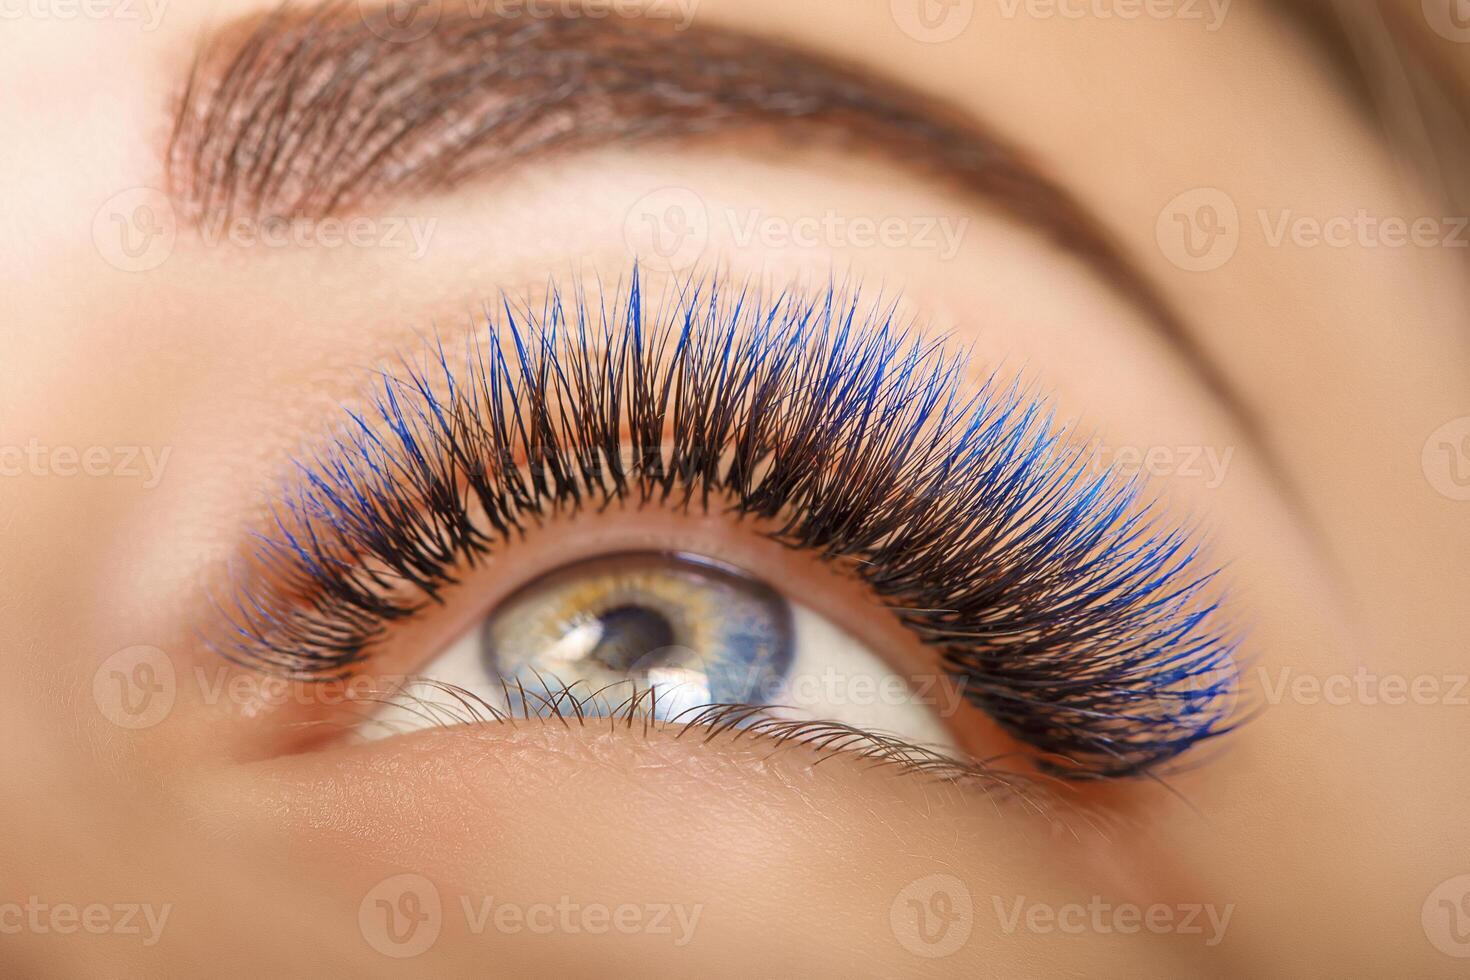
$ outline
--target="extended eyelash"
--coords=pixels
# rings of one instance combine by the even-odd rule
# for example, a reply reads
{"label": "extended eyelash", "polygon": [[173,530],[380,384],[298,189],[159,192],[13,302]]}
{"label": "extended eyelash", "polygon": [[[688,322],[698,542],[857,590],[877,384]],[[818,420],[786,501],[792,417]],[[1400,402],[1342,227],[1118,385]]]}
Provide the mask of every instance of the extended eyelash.
{"label": "extended eyelash", "polygon": [[1140,483],[1098,470],[1042,400],[992,378],[969,397],[958,394],[965,356],[914,336],[884,308],[867,309],[835,287],[813,297],[792,291],[770,301],[708,283],[688,283],[656,311],[646,304],[636,268],[625,294],[597,304],[553,291],[539,316],[507,304],[469,339],[459,374],[437,342],[423,364],[404,362],[322,450],[299,462],[225,609],[231,628],[213,644],[225,657],[250,666],[308,680],[338,676],[362,660],[392,622],[413,616],[488,554],[549,514],[628,500],[759,518],[763,535],[847,568],[938,654],[969,700],[1041,755],[1038,766],[1075,779],[1143,774],[1229,728],[1237,677],[1234,651],[1187,530],[1161,530],[1157,506],[1140,502]]}

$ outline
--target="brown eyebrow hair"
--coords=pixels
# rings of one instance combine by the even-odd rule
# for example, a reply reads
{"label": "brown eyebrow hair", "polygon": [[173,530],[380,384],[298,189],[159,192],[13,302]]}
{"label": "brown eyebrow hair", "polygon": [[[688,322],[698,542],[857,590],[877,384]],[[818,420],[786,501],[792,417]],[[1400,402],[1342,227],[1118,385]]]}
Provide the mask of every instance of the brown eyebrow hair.
{"label": "brown eyebrow hair", "polygon": [[1290,499],[1296,500],[1255,413],[1189,332],[1182,319],[1089,210],[1023,153],[980,122],[894,81],[776,42],[697,24],[684,32],[648,19],[482,15],[465,2],[447,3],[424,36],[406,40],[387,9],[369,10],[339,0],[303,9],[289,5],[236,21],[215,34],[198,54],[178,104],[166,159],[171,190],[184,216],[197,222],[238,217],[312,219],[354,211],[382,200],[451,189],[519,163],[609,145],[636,145],[726,134],[765,135],[805,148],[820,145],[880,154],[975,196],[1087,263],[1111,286],[1132,301],[1234,417]]}

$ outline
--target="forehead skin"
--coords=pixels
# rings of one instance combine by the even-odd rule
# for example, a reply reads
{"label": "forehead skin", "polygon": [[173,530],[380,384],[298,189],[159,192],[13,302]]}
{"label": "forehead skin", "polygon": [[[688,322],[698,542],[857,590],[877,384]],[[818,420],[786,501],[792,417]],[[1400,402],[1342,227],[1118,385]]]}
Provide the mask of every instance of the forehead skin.
{"label": "forehead skin", "polygon": [[[752,958],[778,972],[822,972],[834,950],[854,951],[850,972],[950,975],[959,963],[1016,973],[1445,975],[1454,964],[1427,939],[1420,912],[1439,883],[1463,873],[1467,711],[1450,703],[1470,635],[1470,503],[1437,461],[1466,431],[1441,427],[1470,414],[1470,334],[1463,247],[1386,245],[1384,219],[1432,218],[1449,235],[1448,209],[1384,143],[1330,65],[1269,9],[1236,1],[1211,31],[1208,4],[1199,19],[1044,16],[1045,5],[957,4],[966,21],[926,27],[897,2],[701,0],[696,20],[825,52],[943,99],[1007,136],[1103,221],[1254,414],[1297,499],[1267,476],[1267,459],[1126,303],[1078,263],[987,208],[878,158],[741,144],[598,151],[532,167],[499,183],[383,207],[437,224],[428,254],[213,249],[184,234],[161,268],[136,273],[103,243],[115,196],[162,186],[172,104],[200,35],[255,6],[175,2],[149,31],[127,18],[22,17],[0,24],[0,293],[8,303],[0,331],[0,445],[172,447],[163,479],[63,479],[30,473],[0,479],[0,655],[5,662],[0,858],[34,893],[150,895],[188,910],[212,905],[189,860],[274,869],[268,840],[350,855],[320,873],[354,897],[361,855],[455,879],[472,891],[596,888],[603,894],[710,894],[710,918],[680,963],[701,973],[735,975]],[[95,718],[92,674],[107,655],[136,643],[185,648],[197,583],[236,549],[261,488],[371,367],[432,323],[454,324],[494,289],[532,287],[553,273],[618,277],[630,257],[624,218],[640,198],[668,186],[694,193],[722,229],[711,233],[734,271],[822,277],[835,267],[901,290],[916,312],[974,345],[981,359],[1025,365],[1116,446],[1236,450],[1219,482],[1165,473],[1169,498],[1204,516],[1215,547],[1231,559],[1232,604],[1248,627],[1258,717],[1170,787],[1111,788],[1124,819],[1105,845],[1065,849],[985,812],[848,772],[772,785],[722,752],[694,762],[664,744],[590,746],[559,736],[505,738],[493,770],[473,767],[480,744],[462,740],[421,760],[417,744],[375,759],[325,753],[244,765],[259,731],[192,706],[135,742]],[[1194,902],[1233,907],[1226,942],[1206,949],[1198,937],[1004,931],[1017,895],[1086,904],[1095,894],[1140,904]],[[915,248],[732,240],[748,215],[791,222],[831,210],[850,215],[933,215],[971,220],[954,258]],[[363,953],[350,915],[315,944],[293,934],[316,896],[261,871],[264,892],[233,925],[196,912],[155,955],[208,964],[199,931],[284,934],[337,968]],[[952,961],[923,961],[890,940],[890,900],[910,881],[942,871],[970,882],[976,939]],[[26,934],[12,948],[22,965],[124,961],[136,948]],[[1182,239],[1226,204],[1235,210],[1234,252],[1191,254]],[[667,952],[629,946],[560,948],[567,969]],[[145,872],[126,869],[78,838],[135,841]],[[153,820],[134,823],[103,771],[142,791]],[[74,825],[40,819],[34,801],[41,789],[79,814]],[[1398,699],[1387,678],[1432,679],[1438,694]],[[1314,244],[1310,228],[1348,218],[1346,243]],[[170,822],[243,843],[225,857]],[[510,944],[501,963],[546,963],[534,947]],[[479,963],[469,945],[438,951],[449,965]],[[754,920],[771,939],[763,953],[740,941]]]}

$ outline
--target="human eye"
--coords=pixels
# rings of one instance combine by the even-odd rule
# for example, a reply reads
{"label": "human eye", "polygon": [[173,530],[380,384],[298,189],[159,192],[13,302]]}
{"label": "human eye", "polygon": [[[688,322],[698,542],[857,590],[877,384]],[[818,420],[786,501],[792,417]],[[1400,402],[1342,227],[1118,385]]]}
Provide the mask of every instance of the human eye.
{"label": "human eye", "polygon": [[1219,0],[230,0],[0,0],[0,295],[5,301],[0,388],[0,867],[0,976],[1126,976],[1443,975],[1470,956],[1470,870],[1462,864],[1465,724],[1470,429],[1465,154],[1470,32],[1461,1],[1248,4]]}
{"label": "human eye", "polygon": [[[943,757],[962,765],[1020,753],[1031,770],[1080,780],[1147,775],[1230,727],[1237,676],[1232,637],[1217,608],[1215,582],[1186,526],[1170,522],[1141,480],[1102,467],[1032,385],[992,375],[973,382],[974,365],[941,342],[897,325],[858,291],[750,295],[716,278],[691,281],[661,300],[646,296],[636,268],[627,289],[606,297],[549,295],[540,313],[508,306],[450,346],[441,340],[382,375],[366,409],[349,411],[324,447],[296,464],[249,570],[236,577],[216,647],[236,662],[302,679],[337,677],[374,661],[383,647],[408,678],[373,721],[384,732],[464,720],[454,705],[486,719],[623,715],[662,724],[789,734],[808,722],[891,740],[899,759]],[[404,623],[437,616],[473,623],[433,651],[401,649],[394,636]]]}

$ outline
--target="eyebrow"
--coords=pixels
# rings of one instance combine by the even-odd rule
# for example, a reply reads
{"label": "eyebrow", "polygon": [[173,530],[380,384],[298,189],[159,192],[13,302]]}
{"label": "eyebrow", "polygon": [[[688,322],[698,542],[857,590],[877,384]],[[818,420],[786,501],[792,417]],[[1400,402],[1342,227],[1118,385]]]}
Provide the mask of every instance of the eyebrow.
{"label": "eyebrow", "polygon": [[166,157],[170,188],[184,218],[197,224],[237,218],[311,220],[358,211],[383,200],[442,192],[545,158],[613,145],[642,145],[732,134],[769,136],[806,149],[824,145],[882,155],[982,200],[1084,262],[1138,309],[1238,423],[1288,497],[1295,498],[1255,412],[1189,331],[1183,319],[1090,211],[1017,148],[975,119],[904,85],[774,41],[700,25],[682,29],[646,18],[481,15],[468,0],[424,8],[433,25],[423,34],[394,11],[335,1],[300,10],[290,6],[236,20],[212,35],[197,55],[177,105]]}

